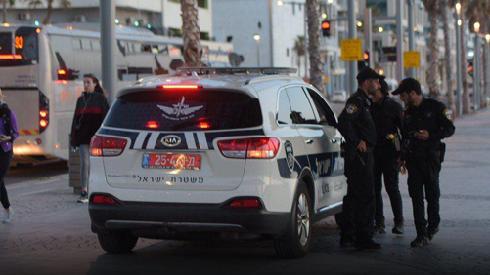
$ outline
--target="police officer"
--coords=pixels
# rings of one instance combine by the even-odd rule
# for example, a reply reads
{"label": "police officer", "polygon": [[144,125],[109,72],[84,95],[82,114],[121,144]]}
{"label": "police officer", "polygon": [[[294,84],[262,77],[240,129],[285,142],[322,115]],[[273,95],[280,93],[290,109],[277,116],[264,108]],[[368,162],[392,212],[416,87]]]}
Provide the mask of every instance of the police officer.
{"label": "police officer", "polygon": [[377,134],[377,139],[376,146],[374,150],[374,180],[376,204],[375,219],[375,232],[380,233],[385,233],[385,227],[383,211],[383,202],[381,194],[382,188],[382,179],[383,179],[386,192],[388,193],[394,217],[394,226],[391,233],[398,234],[403,234],[403,220],[402,201],[398,185],[399,181],[400,145],[400,137],[403,109],[401,105],[388,96],[389,87],[383,76],[380,80],[380,88],[372,97],[373,105],[371,111],[376,128]]}
{"label": "police officer", "polygon": [[376,143],[376,129],[370,112],[371,102],[369,95],[373,93],[380,88],[379,79],[380,75],[370,68],[366,67],[360,71],[357,77],[359,88],[347,101],[345,106],[339,117],[339,129],[346,141],[344,146],[345,172],[347,179],[348,189],[343,201],[343,209],[342,222],[340,223],[341,233],[340,245],[344,247],[354,245],[360,249],[379,249],[380,245],[372,240],[373,232],[374,211],[375,205],[373,167],[373,149]]}
{"label": "police officer", "polygon": [[[402,156],[408,170],[408,183],[409,193],[412,199],[415,225],[417,232],[417,238],[411,242],[411,247],[421,247],[427,244],[438,231],[440,221],[439,210],[439,199],[440,195],[439,182],[439,174],[445,151],[445,144],[441,142],[441,139],[452,136],[456,130],[450,118],[451,114],[446,108],[444,104],[434,99],[423,97],[420,83],[412,78],[405,78],[393,93],[395,95],[399,94],[408,105],[404,115],[402,136],[403,134]],[[425,218],[424,211],[424,191],[427,202],[428,224]]]}

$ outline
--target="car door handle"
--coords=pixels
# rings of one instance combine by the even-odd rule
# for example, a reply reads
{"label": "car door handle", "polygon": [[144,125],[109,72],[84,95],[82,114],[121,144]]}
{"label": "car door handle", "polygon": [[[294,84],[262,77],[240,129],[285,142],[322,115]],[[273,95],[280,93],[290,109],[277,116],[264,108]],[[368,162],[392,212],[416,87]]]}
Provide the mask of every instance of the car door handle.
{"label": "car door handle", "polygon": [[311,144],[315,141],[312,139],[306,139],[305,142],[307,144]]}

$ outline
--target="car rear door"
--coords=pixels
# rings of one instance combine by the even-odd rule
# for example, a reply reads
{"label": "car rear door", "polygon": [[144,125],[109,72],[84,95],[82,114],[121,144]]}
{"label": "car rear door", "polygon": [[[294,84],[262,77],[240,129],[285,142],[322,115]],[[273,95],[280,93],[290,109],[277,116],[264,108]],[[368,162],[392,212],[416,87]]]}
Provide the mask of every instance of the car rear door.
{"label": "car rear door", "polygon": [[[137,189],[170,190],[233,190],[239,186],[243,178],[245,163],[245,158],[225,158],[218,147],[218,139],[223,138],[263,136],[262,117],[258,100],[241,91],[194,89],[160,90],[137,92],[121,96],[114,104],[98,136],[121,137],[128,141],[122,154],[115,157],[104,157],[104,165],[108,183],[115,187]],[[239,148],[241,144],[231,144],[235,148]]]}

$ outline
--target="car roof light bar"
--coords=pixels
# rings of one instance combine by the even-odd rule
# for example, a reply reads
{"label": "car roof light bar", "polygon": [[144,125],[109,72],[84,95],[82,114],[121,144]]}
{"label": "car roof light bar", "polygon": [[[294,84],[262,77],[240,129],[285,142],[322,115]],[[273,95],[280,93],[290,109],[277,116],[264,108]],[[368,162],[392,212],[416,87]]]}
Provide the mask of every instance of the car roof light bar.
{"label": "car roof light bar", "polygon": [[177,69],[177,72],[183,74],[191,75],[195,73],[202,75],[209,74],[261,74],[268,75],[287,74],[292,74],[297,72],[297,68],[277,67],[182,67]]}

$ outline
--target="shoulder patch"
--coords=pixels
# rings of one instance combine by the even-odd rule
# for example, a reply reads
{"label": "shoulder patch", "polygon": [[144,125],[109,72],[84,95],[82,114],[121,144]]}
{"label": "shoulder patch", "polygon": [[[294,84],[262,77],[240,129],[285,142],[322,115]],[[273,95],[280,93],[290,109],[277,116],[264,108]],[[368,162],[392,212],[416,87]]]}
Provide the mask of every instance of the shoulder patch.
{"label": "shoulder patch", "polygon": [[345,107],[345,111],[349,114],[353,114],[357,112],[358,111],[358,107],[354,104],[349,104]]}
{"label": "shoulder patch", "polygon": [[445,108],[444,107],[443,114],[447,119],[452,120],[452,114],[453,114],[451,109]]}

